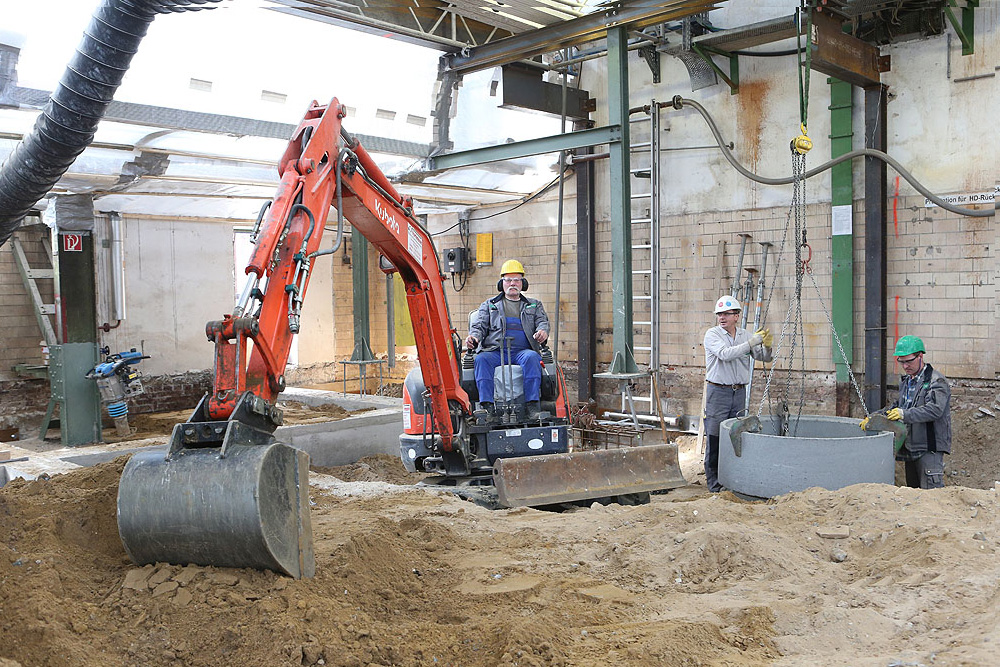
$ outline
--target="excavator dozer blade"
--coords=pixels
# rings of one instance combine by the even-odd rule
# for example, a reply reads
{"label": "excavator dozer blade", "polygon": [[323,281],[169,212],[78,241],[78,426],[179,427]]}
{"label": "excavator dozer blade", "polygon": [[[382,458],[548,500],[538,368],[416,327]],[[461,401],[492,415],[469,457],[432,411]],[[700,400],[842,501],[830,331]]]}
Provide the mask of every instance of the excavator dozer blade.
{"label": "excavator dozer blade", "polygon": [[315,570],[308,496],[309,454],[275,441],[266,444],[226,446],[224,456],[218,447],[172,450],[166,459],[162,451],[136,453],[127,463],[119,483],[117,511],[120,537],[130,558],[139,565],[159,562],[268,569],[299,578],[313,576]]}
{"label": "excavator dozer blade", "polygon": [[500,503],[505,507],[538,506],[675,488],[687,484],[680,470],[676,444],[651,445],[498,459],[494,465],[493,477]]}

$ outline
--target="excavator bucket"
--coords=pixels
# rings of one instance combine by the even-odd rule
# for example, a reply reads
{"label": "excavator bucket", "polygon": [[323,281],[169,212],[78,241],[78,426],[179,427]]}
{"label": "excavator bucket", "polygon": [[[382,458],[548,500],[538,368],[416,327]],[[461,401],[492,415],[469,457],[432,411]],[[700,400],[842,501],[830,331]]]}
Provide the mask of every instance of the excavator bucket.
{"label": "excavator bucket", "polygon": [[[119,483],[117,515],[120,537],[130,558],[138,565],[160,562],[268,569],[299,578],[313,576],[315,570],[308,496],[308,454],[276,441],[272,436],[235,421],[203,424],[176,424],[167,456],[161,450],[136,453],[127,463]],[[201,432],[226,429],[222,447],[189,447]]]}
{"label": "excavator bucket", "polygon": [[676,443],[662,444],[498,459],[494,465],[493,477],[500,503],[505,507],[536,506],[610,497],[635,493],[676,488],[687,484],[680,470]]}

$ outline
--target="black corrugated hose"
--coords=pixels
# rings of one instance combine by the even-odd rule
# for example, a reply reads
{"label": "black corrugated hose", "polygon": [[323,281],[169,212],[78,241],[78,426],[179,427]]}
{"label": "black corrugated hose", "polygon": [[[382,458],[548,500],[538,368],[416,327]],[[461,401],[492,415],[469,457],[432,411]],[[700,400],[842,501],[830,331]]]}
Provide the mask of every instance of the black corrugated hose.
{"label": "black corrugated hose", "polygon": [[200,5],[218,2],[222,0],[105,0],[95,11],[78,48],[32,130],[13,151],[0,169],[0,247],[8,240],[30,210],[57,182],[93,139],[99,123],[122,80],[150,24],[157,14],[204,9]]}

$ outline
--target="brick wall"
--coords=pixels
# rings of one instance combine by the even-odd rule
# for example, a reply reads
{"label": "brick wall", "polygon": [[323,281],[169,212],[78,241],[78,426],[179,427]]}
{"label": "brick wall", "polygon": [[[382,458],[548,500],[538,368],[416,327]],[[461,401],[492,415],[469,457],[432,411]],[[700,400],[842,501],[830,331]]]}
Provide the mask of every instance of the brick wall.
{"label": "brick wall", "polygon": [[[496,285],[503,262],[509,259],[517,259],[524,265],[529,288],[525,295],[542,301],[553,327],[556,316],[556,274],[557,236],[555,227],[547,225],[522,227],[515,229],[492,229],[493,239],[493,265],[478,267],[459,291],[450,279],[445,285],[452,323],[463,340],[468,333],[468,320],[470,312],[477,309],[482,302],[498,293]],[[577,356],[577,291],[576,224],[564,224],[561,262],[559,324],[559,353],[561,358],[575,360]],[[439,255],[444,249],[463,245],[458,234],[443,234],[434,238]],[[469,244],[475,254],[475,230]]]}
{"label": "brick wall", "polygon": [[144,393],[132,397],[129,401],[129,412],[136,414],[194,409],[204,394],[212,390],[212,372],[207,371],[193,372],[142,377]]}
{"label": "brick wall", "polygon": [[923,196],[899,197],[891,209],[887,244],[888,266],[887,294],[888,310],[887,346],[891,352],[897,336],[909,334],[920,336],[927,347],[927,360],[951,377],[996,379],[1000,370],[1000,354],[997,343],[997,238],[996,217],[977,217],[961,216],[937,207],[925,208]]}
{"label": "brick wall", "polygon": [[[703,332],[716,323],[711,307],[719,295],[729,291],[739,252],[739,233],[751,233],[743,268],[761,268],[761,241],[771,241],[764,305],[766,323],[778,339],[786,332],[770,393],[772,399],[784,393],[788,368],[794,368],[793,383],[800,385],[800,368],[806,368],[806,388],[793,390],[788,400],[796,404],[804,394],[805,409],[825,415],[834,411],[835,362],[839,357],[827,315],[832,305],[831,218],[829,204],[808,205],[804,221],[812,251],[811,270],[802,283],[803,338],[796,341],[796,362],[789,361],[793,319],[787,315],[795,293],[794,221],[786,208],[663,216],[659,265],[661,298],[659,347],[662,396],[670,412],[694,414],[699,411],[704,369]],[[956,382],[985,381],[988,392],[1000,369],[996,324],[1000,308],[995,287],[999,270],[995,218],[971,218],[924,206],[924,197],[914,196],[891,201],[888,237],[888,307],[886,345],[890,353],[898,335],[918,334],[928,347],[928,360]],[[506,257],[517,257],[525,264],[531,284],[530,295],[542,299],[553,317],[555,229],[541,226],[508,231],[494,230],[494,266],[478,269],[461,292],[448,289],[453,319],[461,332],[463,316],[494,292],[499,265]],[[568,224],[564,236],[560,357],[574,386],[576,357],[576,225]],[[610,363],[612,352],[610,225],[606,218],[597,221],[597,293],[595,297],[599,363]],[[864,218],[863,201],[854,206],[854,324],[853,367],[859,386],[864,382]],[[617,406],[617,385],[598,382],[604,408]],[[461,244],[457,235],[437,236],[438,249]],[[633,255],[633,269],[643,268],[649,257]],[[759,369],[755,381],[759,390],[767,378]],[[637,304],[633,319],[640,320],[645,314]],[[887,373],[891,383],[899,370],[891,366]],[[852,387],[852,405],[860,411],[859,401]],[[638,391],[648,393],[648,383],[640,381]],[[648,361],[636,353],[640,367]]]}
{"label": "brick wall", "polygon": [[0,423],[5,427],[16,427],[21,429],[23,438],[26,431],[38,429],[46,411],[50,394],[48,380],[21,379],[0,381]]}
{"label": "brick wall", "polygon": [[[910,333],[925,339],[929,361],[955,381],[992,383],[997,379],[1000,365],[996,341],[998,260],[995,218],[961,217],[938,208],[925,208],[923,198],[915,195],[891,201],[888,237],[888,314],[887,347],[891,349],[897,336]],[[790,225],[783,252],[781,246],[789,211],[785,208],[663,216],[659,265],[661,298],[660,386],[669,411],[690,414],[699,412],[704,364],[702,341],[706,329],[715,323],[711,305],[721,292],[728,292],[739,249],[739,233],[752,233],[743,267],[760,267],[760,241],[772,241],[765,298],[766,320],[779,341],[794,290],[794,255]],[[528,295],[543,300],[551,318],[555,319],[556,230],[551,200],[530,203],[511,215],[473,222],[469,244],[474,250],[476,233],[493,233],[494,264],[476,269],[461,290],[449,280],[445,285],[453,326],[465,337],[469,312],[495,293],[499,270],[504,259],[517,258],[525,264],[530,285]],[[804,282],[802,296],[804,333],[795,350],[804,352],[806,409],[829,414],[833,409],[834,344],[826,314],[831,305],[830,209],[826,203],[807,206],[805,221],[812,249],[811,274]],[[0,350],[0,378],[10,380],[13,363],[41,363],[40,335],[8,245],[0,249],[0,279],[6,312],[3,327],[5,345]],[[349,358],[353,348],[352,280],[350,264],[333,262],[332,297],[315,288],[309,302],[331,297],[336,325],[332,358],[289,372],[290,383],[341,381],[343,368],[336,360]],[[575,377],[569,371],[577,360],[577,275],[575,210],[571,201],[566,208],[561,266],[559,354],[573,385]],[[612,343],[610,228],[607,211],[599,211],[597,226],[597,351],[599,364],[611,363]],[[207,369],[199,380],[180,374],[147,379],[152,394],[137,404],[135,410],[192,408],[210,381]],[[862,202],[857,202],[854,217],[854,371],[862,383],[864,351],[864,219]],[[386,282],[370,246],[369,267],[371,346],[378,356],[386,350]],[[32,409],[40,418],[48,398],[46,382],[18,385],[13,394],[37,397]],[[41,258],[43,228],[18,231],[34,263]],[[434,236],[438,252],[463,243],[455,230]],[[775,385],[783,386],[790,340],[785,336]],[[597,384],[611,408],[616,404],[617,386]],[[12,403],[1,412],[14,415],[24,403]],[[632,260],[636,269],[649,259],[638,254]],[[454,223],[454,217],[438,223],[442,230]],[[890,381],[899,369],[888,368]],[[645,315],[636,308],[635,320]]]}

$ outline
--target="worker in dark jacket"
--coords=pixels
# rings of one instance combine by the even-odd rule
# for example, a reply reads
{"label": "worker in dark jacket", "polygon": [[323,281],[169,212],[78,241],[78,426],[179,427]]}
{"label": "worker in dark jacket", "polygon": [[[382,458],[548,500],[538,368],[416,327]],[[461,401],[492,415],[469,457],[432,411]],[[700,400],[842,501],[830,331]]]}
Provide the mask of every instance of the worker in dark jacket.
{"label": "worker in dark jacket", "polygon": [[[950,385],[946,377],[924,361],[925,348],[921,338],[907,334],[898,340],[894,352],[897,362],[901,364],[904,374],[900,378],[899,395],[894,403],[880,411],[890,420],[900,421],[906,425],[907,436],[904,443],[897,453],[896,459],[904,462],[905,478],[907,487],[927,489],[944,487],[944,467],[943,454],[950,453],[951,443]],[[868,417],[861,424],[862,428],[867,427]]]}
{"label": "worker in dark jacket", "polygon": [[481,350],[475,357],[475,377],[481,405],[492,416],[494,412],[494,374],[501,361],[512,363],[507,358],[521,367],[523,374],[523,388],[528,421],[537,418],[540,408],[541,366],[540,346],[547,341],[550,326],[548,317],[541,301],[523,296],[522,291],[528,287],[523,265],[518,260],[508,260],[501,266],[501,278],[497,285],[500,294],[483,302],[472,322],[466,344],[470,350],[479,345]]}

